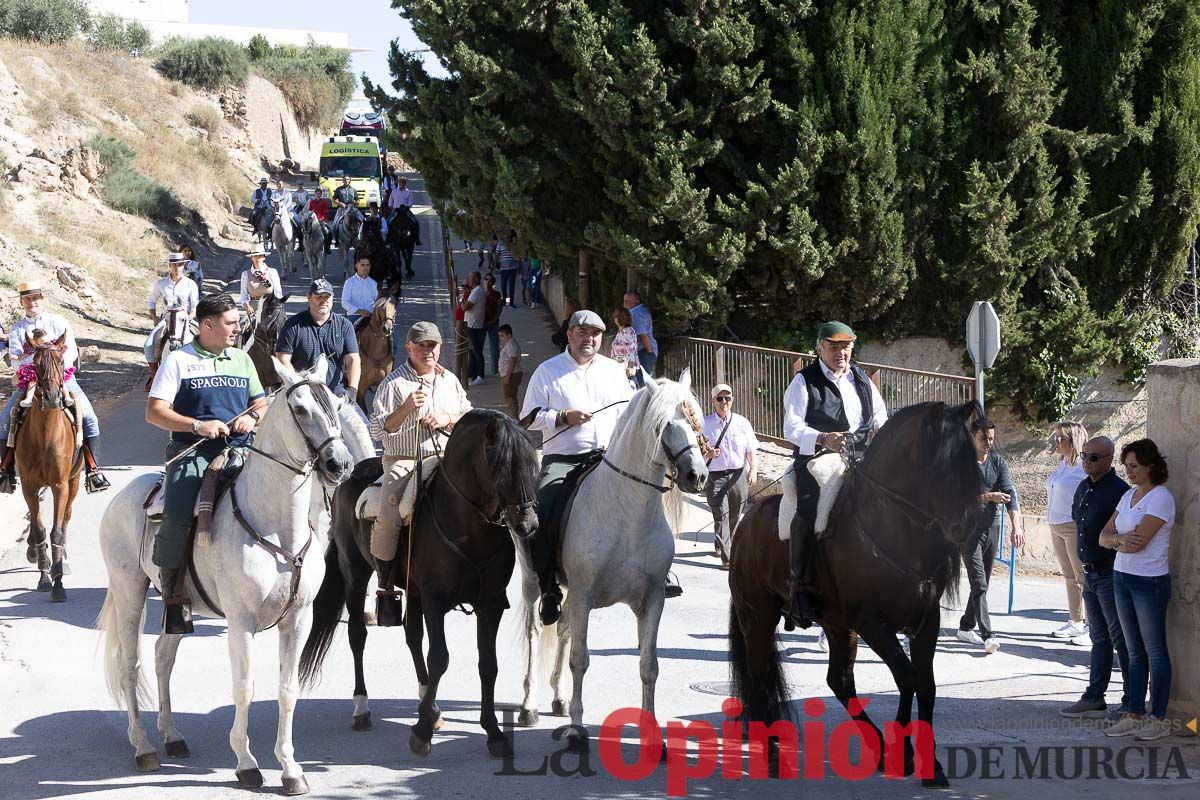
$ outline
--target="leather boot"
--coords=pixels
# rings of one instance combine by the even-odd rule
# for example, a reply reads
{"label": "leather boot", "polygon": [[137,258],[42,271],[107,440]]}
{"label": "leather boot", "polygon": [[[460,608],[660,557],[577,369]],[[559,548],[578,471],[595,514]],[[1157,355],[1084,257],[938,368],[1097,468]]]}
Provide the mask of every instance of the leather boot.
{"label": "leather boot", "polygon": [[15,461],[5,464],[6,460],[10,459],[12,454],[6,441],[0,441],[0,494],[10,494],[14,493],[18,484],[17,478],[15,472]]}
{"label": "leather boot", "polygon": [[810,524],[804,515],[798,512],[794,518],[789,539],[790,573],[790,603],[785,613],[800,627],[805,629],[809,628],[814,620],[820,618],[816,607],[815,594],[809,578],[811,574],[809,567],[812,533]]}
{"label": "leather boot", "polygon": [[164,611],[162,625],[162,632],[172,634],[193,634],[193,628],[190,601],[186,598],[176,594],[176,585],[181,571],[177,568],[162,567],[160,571],[160,581]]}
{"label": "leather boot", "polygon": [[378,627],[396,627],[403,624],[403,613],[402,592],[393,588],[392,583],[392,571],[394,560],[385,561],[377,559],[377,570],[379,587],[376,597],[376,623]]}
{"label": "leather boot", "polygon": [[542,625],[547,626],[554,624],[558,621],[561,615],[561,590],[543,592],[540,599],[539,617]]}
{"label": "leather boot", "polygon": [[85,488],[88,494],[101,492],[109,489],[111,485],[100,469],[97,462],[98,442],[99,436],[84,439],[85,478]]}

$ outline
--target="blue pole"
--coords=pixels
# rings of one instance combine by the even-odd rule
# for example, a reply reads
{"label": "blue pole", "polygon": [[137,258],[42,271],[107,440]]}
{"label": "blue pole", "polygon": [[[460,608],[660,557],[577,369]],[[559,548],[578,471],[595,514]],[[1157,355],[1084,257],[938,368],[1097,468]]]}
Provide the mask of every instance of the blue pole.
{"label": "blue pole", "polygon": [[[1007,611],[1008,614],[1012,615],[1015,587],[1016,547],[1010,544],[1010,553],[1008,561],[1001,560],[1008,565],[1009,571],[1009,581]],[[1000,545],[1002,554],[1005,541],[1005,523],[1007,512],[1005,507],[1001,504],[1000,509],[1001,522],[1000,527],[1000,535],[1001,541]]]}

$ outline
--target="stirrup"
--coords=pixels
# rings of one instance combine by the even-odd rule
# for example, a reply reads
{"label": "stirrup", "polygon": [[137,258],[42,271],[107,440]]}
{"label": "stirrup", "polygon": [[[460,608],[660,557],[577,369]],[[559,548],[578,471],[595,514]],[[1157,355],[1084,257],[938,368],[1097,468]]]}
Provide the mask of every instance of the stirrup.
{"label": "stirrup", "polygon": [[15,473],[7,469],[0,471],[0,494],[14,494],[19,483]]}
{"label": "stirrup", "polygon": [[397,627],[403,625],[403,612],[402,591],[378,589],[376,595],[376,626],[381,627]]}
{"label": "stirrup", "polygon": [[85,477],[85,489],[88,494],[99,493],[111,488],[111,484],[104,474],[98,469],[87,473]]}
{"label": "stirrup", "polygon": [[187,598],[163,598],[163,608],[162,633],[181,635],[194,633],[190,602]]}
{"label": "stirrup", "polygon": [[671,572],[669,572],[665,579],[664,593],[666,598],[670,599],[681,596],[683,592],[681,585],[679,584],[678,577]]}

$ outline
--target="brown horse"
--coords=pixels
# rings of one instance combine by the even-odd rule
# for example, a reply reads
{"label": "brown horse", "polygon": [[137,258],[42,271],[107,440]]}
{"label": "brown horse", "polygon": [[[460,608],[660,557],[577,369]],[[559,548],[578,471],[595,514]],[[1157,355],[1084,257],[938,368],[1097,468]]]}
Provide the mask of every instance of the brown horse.
{"label": "brown horse", "polygon": [[[888,666],[900,692],[896,723],[910,725],[914,692],[920,721],[929,727],[914,736],[924,752],[915,764],[912,738],[904,738],[904,775],[919,769],[926,786],[948,785],[941,765],[934,756],[933,711],[936,695],[933,662],[940,626],[940,600],[947,589],[956,592],[960,567],[959,546],[970,531],[979,506],[979,476],[974,445],[968,427],[979,410],[975,402],[951,409],[942,403],[926,403],[903,408],[879,431],[862,462],[849,468],[828,527],[814,547],[816,582],[821,594],[821,622],[829,641],[828,686],[854,719],[868,724],[878,735],[879,768],[884,768],[884,735],[868,716],[856,695],[853,670],[858,637],[867,643]],[[750,721],[794,720],[776,646],[775,632],[789,594],[789,548],[777,535],[779,497],[758,504],[738,525],[731,553],[729,655],[734,688]],[[900,630],[911,636],[911,661],[895,637]],[[779,769],[780,750],[773,741],[772,767]]]}
{"label": "brown horse", "polygon": [[[37,379],[35,402],[25,410],[16,439],[15,460],[30,518],[27,559],[39,567],[38,591],[50,591],[52,602],[63,602],[68,598],[61,580],[65,572],[66,536],[73,503],[79,488],[83,461],[72,421],[66,409],[69,399],[64,384],[64,367],[62,359],[66,334],[55,341],[34,347],[33,358]],[[46,531],[40,520],[40,490],[48,486],[52,492],[54,520],[47,545]]]}
{"label": "brown horse", "polygon": [[375,389],[393,369],[393,330],[396,314],[396,305],[391,296],[380,296],[374,303],[369,321],[358,331],[357,339],[361,363],[361,374],[357,402],[366,414],[370,414],[371,410],[367,405],[367,391]]}

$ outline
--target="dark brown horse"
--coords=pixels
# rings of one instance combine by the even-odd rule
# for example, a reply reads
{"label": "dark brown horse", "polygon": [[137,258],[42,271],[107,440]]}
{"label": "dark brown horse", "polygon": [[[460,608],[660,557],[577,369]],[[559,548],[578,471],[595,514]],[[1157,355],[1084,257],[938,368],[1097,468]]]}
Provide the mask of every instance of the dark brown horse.
{"label": "dark brown horse", "polygon": [[291,294],[285,295],[280,299],[269,293],[264,296],[260,312],[253,324],[253,328],[243,347],[253,362],[261,382],[267,391],[273,391],[281,385],[272,361],[272,357],[281,331],[286,321],[286,303]]}
{"label": "dark brown horse", "polygon": [[[33,405],[25,410],[15,444],[15,460],[30,518],[27,559],[39,567],[38,591],[50,591],[52,602],[65,602],[67,596],[62,581],[65,569],[67,527],[71,518],[71,509],[79,487],[83,463],[73,424],[66,409],[69,399],[64,384],[63,357],[66,334],[53,342],[34,346],[33,361],[37,378],[37,389]],[[40,490],[49,486],[53,497],[53,523],[47,545],[47,532],[40,519]]]}
{"label": "dark brown horse", "polygon": [[[857,701],[853,670],[858,637],[867,643],[889,667],[900,693],[896,721],[906,727],[911,721],[913,695],[917,697],[919,720],[932,728],[936,690],[933,661],[940,625],[940,600],[947,589],[956,592],[960,567],[959,546],[969,532],[979,505],[979,476],[974,445],[968,427],[979,411],[975,402],[956,407],[929,402],[901,409],[878,433],[861,463],[848,471],[827,530],[814,548],[822,618],[829,645],[828,686],[854,719],[867,723],[879,734],[880,768],[883,764],[883,735]],[[734,688],[749,720],[769,723],[793,718],[776,646],[776,630],[789,592],[788,545],[777,534],[779,497],[758,504],[738,525],[731,554],[729,655]],[[911,739],[904,740],[904,769],[906,776],[918,768],[927,787],[948,785],[940,762],[915,764]],[[896,638],[898,630],[911,636],[911,661]]]}

